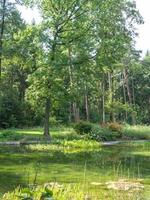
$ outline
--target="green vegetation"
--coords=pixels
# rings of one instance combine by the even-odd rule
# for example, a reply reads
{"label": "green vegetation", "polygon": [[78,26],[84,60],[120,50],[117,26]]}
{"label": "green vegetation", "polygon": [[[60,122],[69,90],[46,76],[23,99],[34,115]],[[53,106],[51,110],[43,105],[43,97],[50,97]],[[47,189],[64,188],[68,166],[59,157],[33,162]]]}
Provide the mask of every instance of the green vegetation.
{"label": "green vegetation", "polygon": [[142,125],[132,126],[126,125],[123,130],[123,137],[127,139],[134,139],[132,140],[139,138],[137,139],[141,139],[150,140],[150,126],[140,126]]}
{"label": "green vegetation", "polygon": [[[132,126],[126,125],[122,126],[115,123],[113,124],[106,124],[101,126],[97,124],[91,124],[86,122],[84,123],[82,122],[72,127],[59,126],[51,128],[52,141],[50,142],[53,144],[57,144],[67,146],[67,145],[72,146],[77,146],[77,147],[86,145],[86,143],[93,143],[94,145],[94,141],[100,142],[104,141],[125,140],[150,140],[150,127],[148,126]],[[27,142],[33,141],[42,142],[49,142],[43,136],[42,132],[42,128],[29,128],[25,129],[6,129],[0,130],[0,142],[16,141]],[[85,127],[86,131],[84,131],[84,125],[85,123]],[[87,128],[88,127],[89,129],[87,133],[86,134]],[[82,134],[78,132],[81,130]],[[113,131],[112,129],[113,126]],[[121,131],[120,129],[121,126]]]}
{"label": "green vegetation", "polygon": [[92,131],[89,133],[89,137],[92,139],[96,140],[97,141],[109,141],[122,139],[121,135],[122,137],[122,134],[120,132],[112,131],[108,128],[101,127],[98,125],[93,125]]}
{"label": "green vegetation", "polygon": [[[42,132],[42,128],[28,128],[24,129],[6,129],[0,130],[0,141],[17,141],[21,140],[26,141],[36,141],[40,140],[38,141],[43,140],[44,142],[45,138],[43,136]],[[54,127],[51,129],[53,138],[53,141],[58,140],[68,140],[79,139],[81,138],[80,135],[76,134],[73,128],[66,127],[62,126],[57,126],[59,127]]]}
{"label": "green vegetation", "polygon": [[93,193],[87,193],[86,195],[85,188],[86,186],[79,185],[75,186],[73,185],[63,186],[56,183],[53,183],[53,186],[50,184],[46,186],[34,187],[30,189],[31,188],[19,189],[15,190],[14,192],[5,194],[2,200],[24,200],[28,199],[32,200],[36,199],[37,200],[54,200],[52,199],[59,200],[71,200],[69,199],[80,200],[90,199],[94,200],[105,199],[107,198],[107,200],[121,200],[119,199],[126,200],[135,200],[138,198],[142,198],[141,192],[137,192],[136,195],[133,191],[128,194],[129,193],[123,192],[109,192],[109,196],[108,193],[108,191],[104,191],[100,193],[102,194],[96,195]]}
{"label": "green vegetation", "polygon": [[[79,122],[81,120],[101,124],[113,123],[112,125],[116,122],[133,124],[138,123],[145,124],[149,124],[149,119],[150,113],[149,104],[150,56],[148,51],[143,59],[140,59],[140,52],[136,50],[134,45],[136,33],[135,27],[143,23],[143,19],[136,7],[136,3],[129,0],[111,0],[100,1],[96,0],[72,0],[66,1],[48,0],[20,1],[2,0],[0,7],[2,23],[0,37],[0,128],[6,129],[11,128],[16,128],[33,127],[37,126],[44,127],[43,134],[50,139],[50,134],[49,127]],[[30,7],[38,7],[41,16],[41,20],[38,25],[35,20],[32,24],[28,24],[22,19],[21,14],[18,9],[18,5]]]}
{"label": "green vegetation", "polygon": [[90,133],[92,129],[92,124],[89,122],[83,121],[79,121],[81,122],[76,123],[74,127],[75,131],[79,134],[84,134],[82,135]]}
{"label": "green vegetation", "polygon": [[[150,122],[150,53],[148,50],[144,57],[140,58],[140,51],[135,48],[135,44],[137,33],[137,26],[143,24],[143,19],[138,10],[135,1],[129,0],[1,0],[0,7],[0,199],[7,200],[97,200],[101,199],[120,200],[147,200],[150,191],[149,182],[149,158]],[[23,19],[20,10],[26,10],[26,8],[36,9],[42,19],[38,24],[35,18],[30,25]],[[123,140],[118,146],[114,146],[109,142],[110,148],[103,141],[116,141]],[[138,143],[126,141],[139,139],[146,140]],[[139,123],[142,126],[134,126]]]}
{"label": "green vegetation", "polygon": [[[90,197],[94,200],[103,199],[114,200],[120,200],[120,198],[124,200],[137,200],[137,198],[147,200],[150,196],[149,190],[150,192],[149,182],[150,184],[149,168],[150,143],[138,143],[125,143],[120,145],[109,147],[91,147],[91,149],[87,148],[71,148],[54,145],[29,145],[21,147],[8,147],[6,146],[0,147],[0,161],[1,165],[0,172],[0,190],[2,194],[1,196],[8,191],[12,191],[19,186],[21,188],[25,188],[29,186],[30,189],[17,189],[15,193],[10,192],[5,196],[4,200],[10,200],[14,194],[16,199],[20,200],[16,195],[26,193],[29,195],[41,195],[44,191],[45,185],[51,185],[50,189],[53,193],[54,199],[69,199],[71,195],[76,200],[84,200],[85,196]],[[126,191],[109,189],[107,183],[111,181],[120,181],[123,180],[133,183],[141,183],[142,188],[138,190],[130,189]],[[31,193],[27,192],[31,189]]]}

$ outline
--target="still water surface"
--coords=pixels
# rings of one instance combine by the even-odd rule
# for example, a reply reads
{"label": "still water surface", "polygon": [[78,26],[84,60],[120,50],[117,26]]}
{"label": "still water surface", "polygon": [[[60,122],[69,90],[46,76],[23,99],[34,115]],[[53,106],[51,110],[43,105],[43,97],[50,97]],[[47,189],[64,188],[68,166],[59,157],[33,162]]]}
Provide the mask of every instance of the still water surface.
{"label": "still water surface", "polygon": [[106,183],[107,181],[121,179],[143,179],[142,183],[143,183],[145,188],[144,191],[148,200],[150,193],[150,142],[146,142],[142,143],[129,143],[119,144],[114,146],[102,147],[98,149],[86,150],[71,149],[47,146],[34,145],[30,146],[16,147],[0,147],[0,193],[3,193],[12,190],[18,186],[25,186],[29,184],[35,183],[40,184],[49,182],[70,183],[89,183],[95,182]]}

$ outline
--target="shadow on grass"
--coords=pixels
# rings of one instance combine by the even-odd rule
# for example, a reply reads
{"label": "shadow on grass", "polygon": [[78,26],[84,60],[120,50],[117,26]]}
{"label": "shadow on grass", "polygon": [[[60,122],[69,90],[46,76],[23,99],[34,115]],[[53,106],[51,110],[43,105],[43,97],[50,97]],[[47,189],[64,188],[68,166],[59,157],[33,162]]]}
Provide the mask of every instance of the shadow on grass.
{"label": "shadow on grass", "polygon": [[23,186],[23,187],[27,186],[27,177],[25,177],[23,171],[22,174],[20,174],[16,172],[16,173],[8,171],[0,171],[0,193],[5,193],[5,192],[14,190],[15,188],[19,186]]}
{"label": "shadow on grass", "polygon": [[[35,141],[42,141],[47,140],[43,135],[43,130],[41,128],[37,129],[33,129],[35,128],[31,129],[14,129],[0,130],[0,141]],[[66,141],[75,140],[73,139],[77,140],[81,139],[81,136],[75,133],[73,129],[71,128],[57,127],[55,127],[51,129],[51,136],[53,139],[54,140],[68,140]]]}

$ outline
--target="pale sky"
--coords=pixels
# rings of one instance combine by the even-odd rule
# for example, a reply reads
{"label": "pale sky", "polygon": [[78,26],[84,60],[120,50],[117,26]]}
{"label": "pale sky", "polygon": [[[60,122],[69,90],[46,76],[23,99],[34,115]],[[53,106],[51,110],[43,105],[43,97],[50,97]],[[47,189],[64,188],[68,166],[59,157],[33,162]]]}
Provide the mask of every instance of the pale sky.
{"label": "pale sky", "polygon": [[[138,26],[138,30],[139,36],[137,39],[136,49],[144,51],[143,52],[142,56],[143,55],[145,54],[147,50],[150,50],[150,0],[135,0],[137,3],[137,7],[139,10],[144,19],[144,25],[142,25]],[[24,7],[20,6],[18,6],[19,11],[22,13],[22,17],[28,22],[26,23],[31,23],[34,18],[36,22],[39,23],[41,19],[38,10],[35,8],[32,10],[28,8],[28,9]]]}
{"label": "pale sky", "polygon": [[143,55],[145,54],[147,50],[150,50],[150,0],[136,0],[137,4],[137,7],[139,10],[144,19],[144,24],[139,26],[138,28],[139,36],[137,39],[137,46],[136,44],[137,49],[142,50],[143,50]]}

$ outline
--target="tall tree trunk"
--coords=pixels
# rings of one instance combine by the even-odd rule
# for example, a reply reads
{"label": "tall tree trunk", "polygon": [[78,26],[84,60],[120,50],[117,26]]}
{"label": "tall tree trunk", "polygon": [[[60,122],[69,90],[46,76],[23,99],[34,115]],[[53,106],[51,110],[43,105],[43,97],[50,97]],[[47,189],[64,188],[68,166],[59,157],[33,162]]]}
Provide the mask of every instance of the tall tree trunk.
{"label": "tall tree trunk", "polygon": [[2,12],[1,21],[2,19],[1,23],[0,38],[0,80],[1,80],[2,66],[2,57],[3,45],[3,41],[4,27],[5,18],[6,4],[6,0],[3,0],[2,5]]}
{"label": "tall tree trunk", "polygon": [[[127,103],[126,94],[125,81],[124,76],[123,78],[123,91],[124,103],[126,104]],[[127,109],[125,112],[125,120],[127,120],[128,116]]]}
{"label": "tall tree trunk", "polygon": [[74,122],[79,122],[80,120],[80,112],[79,107],[78,107],[76,102],[73,102],[73,110]]}
{"label": "tall tree trunk", "polygon": [[76,106],[76,122],[79,122],[80,120],[80,111],[79,106]]}
{"label": "tall tree trunk", "polygon": [[111,74],[112,84],[112,108],[113,106],[112,115],[112,121],[115,122],[116,120],[115,111],[114,107],[115,93],[115,82],[114,77],[114,73],[113,70]]}
{"label": "tall tree trunk", "polygon": [[[44,136],[50,139],[51,139],[49,128],[49,124],[50,110],[51,99],[50,99],[49,95],[48,95],[45,102],[45,114],[44,118],[45,116],[44,121]],[[53,46],[52,44],[52,49],[51,54],[52,52],[51,57],[51,63],[52,65],[55,63],[53,63],[55,59],[55,55],[56,45],[57,34],[55,34],[54,39]],[[50,92],[50,81],[48,81],[47,85]],[[34,64],[35,68],[36,66],[36,62]],[[37,60],[34,58],[32,58],[36,60],[33,61],[35,61]],[[51,75],[51,70],[50,73]],[[34,55],[35,57],[35,54]]]}
{"label": "tall tree trunk", "polygon": [[109,90],[110,95],[111,107],[110,117],[110,121],[115,122],[115,118],[114,107],[113,103],[114,105],[114,81],[113,72],[111,71],[112,72],[108,72],[108,76]]}
{"label": "tall tree trunk", "polygon": [[135,109],[135,94],[134,83],[133,76],[132,78],[132,88],[133,100],[133,106]]}
{"label": "tall tree trunk", "polygon": [[69,114],[68,119],[70,124],[72,121],[72,104],[73,103],[69,102]]}
{"label": "tall tree trunk", "polygon": [[85,106],[86,116],[86,120],[89,121],[89,109],[88,100],[87,87],[85,85]]}
{"label": "tall tree trunk", "polygon": [[[129,85],[129,80],[127,70],[125,67],[124,72],[124,77],[127,90],[128,98],[129,99],[129,103],[132,109],[134,108],[133,105],[133,103],[131,91]],[[136,121],[135,123],[135,116],[134,111],[132,111],[131,116],[132,120],[132,124],[135,125]]]}
{"label": "tall tree trunk", "polygon": [[105,74],[103,73],[102,87],[102,122],[105,123],[106,122],[105,115]]}
{"label": "tall tree trunk", "polygon": [[[73,69],[71,55],[71,49],[72,48],[68,47],[68,53],[69,61],[68,59],[69,63],[69,70],[70,84],[71,92],[73,89],[73,80],[74,82],[73,77]],[[72,105],[73,112],[74,122],[78,122],[80,120],[80,116],[79,107],[78,107],[76,102],[74,99]]]}
{"label": "tall tree trunk", "polygon": [[44,136],[50,139],[49,123],[50,111],[50,98],[48,97],[45,102],[45,112],[44,127]]}
{"label": "tall tree trunk", "polygon": [[[72,92],[73,88],[73,79],[72,66],[71,53],[71,49],[72,48],[68,47],[68,56],[69,60],[68,58],[69,66],[69,77],[70,81],[69,79],[70,83],[70,89]],[[70,100],[69,115],[69,120],[71,123],[72,119],[72,113],[73,111],[73,116],[75,116],[75,107],[74,102],[73,104],[71,100]]]}

